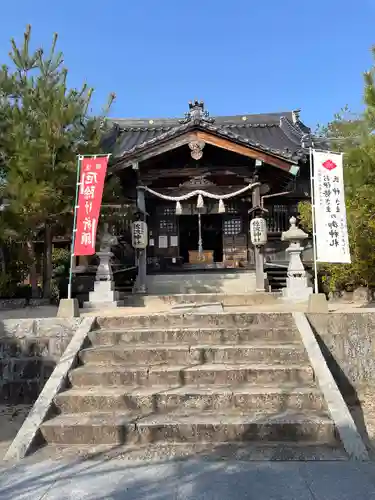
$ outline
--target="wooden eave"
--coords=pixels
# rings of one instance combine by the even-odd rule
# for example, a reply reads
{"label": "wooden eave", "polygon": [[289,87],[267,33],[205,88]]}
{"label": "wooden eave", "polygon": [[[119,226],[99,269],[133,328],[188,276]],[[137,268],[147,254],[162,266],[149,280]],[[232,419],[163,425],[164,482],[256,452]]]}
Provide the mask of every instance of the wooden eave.
{"label": "wooden eave", "polygon": [[287,159],[261,150],[253,146],[244,145],[232,139],[220,137],[215,133],[197,129],[199,130],[191,130],[184,132],[180,135],[152,144],[145,144],[144,148],[140,151],[139,150],[131,154],[126,154],[121,158],[117,159],[110,169],[112,174],[136,164],[169,151],[176,149],[193,141],[203,141],[208,144],[230,151],[249,158],[262,161],[267,164],[290,173],[292,167],[299,164],[295,159]]}

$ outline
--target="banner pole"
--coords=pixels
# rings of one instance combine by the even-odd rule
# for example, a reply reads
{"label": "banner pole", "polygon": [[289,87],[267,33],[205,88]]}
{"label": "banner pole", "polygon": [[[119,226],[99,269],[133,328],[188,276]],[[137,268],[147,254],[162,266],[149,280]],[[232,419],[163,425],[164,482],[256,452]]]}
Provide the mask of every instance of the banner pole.
{"label": "banner pole", "polygon": [[68,299],[72,299],[72,281],[74,256],[74,250],[76,233],[77,215],[77,210],[78,196],[80,180],[80,171],[82,155],[77,155],[77,169],[76,184],[76,188],[74,208],[74,218],[73,225],[72,242],[71,246],[70,269],[69,273],[68,292]]}
{"label": "banner pole", "polygon": [[311,200],[312,218],[313,240],[313,249],[314,271],[314,290],[317,295],[319,291],[318,282],[317,260],[316,239],[316,235],[315,212],[315,204],[314,181],[314,175],[313,156],[312,149],[310,146],[309,150],[310,158],[310,180]]}

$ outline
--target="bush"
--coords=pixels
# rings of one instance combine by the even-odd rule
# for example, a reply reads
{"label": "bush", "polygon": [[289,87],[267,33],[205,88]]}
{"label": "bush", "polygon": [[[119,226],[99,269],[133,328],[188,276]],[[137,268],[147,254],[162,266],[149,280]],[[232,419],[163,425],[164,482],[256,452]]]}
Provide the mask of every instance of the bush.
{"label": "bush", "polygon": [[[373,247],[375,240],[375,223],[373,215],[375,212],[375,201],[374,190],[372,187],[364,186],[358,189],[354,195],[348,196],[346,201],[348,232],[351,255],[351,264],[324,264],[318,263],[319,274],[322,276],[322,283],[332,292],[351,291],[360,286],[373,286],[375,282],[375,255],[373,251]],[[307,231],[312,232],[311,203],[304,202],[299,204],[299,210],[301,221],[301,226]]]}
{"label": "bush", "polygon": [[67,276],[69,272],[71,254],[70,251],[64,248],[54,248],[52,254],[52,259],[53,275],[54,277],[59,276]]}
{"label": "bush", "polygon": [[11,299],[9,298],[14,298],[16,293],[17,283],[14,282],[11,274],[9,273],[1,273],[0,276],[0,297],[2,298]]}

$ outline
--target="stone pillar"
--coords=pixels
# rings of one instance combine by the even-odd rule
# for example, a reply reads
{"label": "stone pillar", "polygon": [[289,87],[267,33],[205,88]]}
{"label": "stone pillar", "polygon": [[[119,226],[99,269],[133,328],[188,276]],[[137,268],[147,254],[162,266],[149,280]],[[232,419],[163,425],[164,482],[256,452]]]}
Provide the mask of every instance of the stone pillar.
{"label": "stone pillar", "polygon": [[[256,292],[265,292],[265,285],[264,260],[263,247],[258,245],[254,245],[254,254],[256,274]],[[254,211],[253,216],[256,216],[261,204],[260,190],[260,186],[256,186],[253,190],[252,195],[252,202]]]}
{"label": "stone pillar", "polygon": [[[134,288],[134,292],[140,294],[147,293],[147,249],[142,249],[136,250],[136,264],[138,267],[138,271],[136,280]],[[146,220],[145,193],[143,189],[137,189],[137,208],[140,214],[141,220]]]}
{"label": "stone pillar", "polygon": [[309,280],[308,275],[304,268],[301,258],[301,254],[304,248],[301,244],[301,242],[307,239],[308,235],[302,230],[296,226],[296,218],[291,216],[290,223],[291,225],[288,231],[282,233],[282,241],[286,241],[289,242],[289,247],[285,250],[289,255],[289,260],[287,280],[287,285],[285,289],[283,289],[283,296],[288,299],[298,302],[308,301],[309,297],[313,292],[313,288],[309,286]]}
{"label": "stone pillar", "polygon": [[108,227],[108,223],[104,223],[103,231],[100,242],[100,251],[96,253],[99,259],[99,263],[96,274],[94,287],[94,291],[89,293],[89,302],[84,303],[84,307],[89,308],[116,307],[120,305],[119,298],[119,293],[115,291],[115,282],[114,284],[111,262],[113,255],[110,248],[118,243],[117,237],[109,233]]}

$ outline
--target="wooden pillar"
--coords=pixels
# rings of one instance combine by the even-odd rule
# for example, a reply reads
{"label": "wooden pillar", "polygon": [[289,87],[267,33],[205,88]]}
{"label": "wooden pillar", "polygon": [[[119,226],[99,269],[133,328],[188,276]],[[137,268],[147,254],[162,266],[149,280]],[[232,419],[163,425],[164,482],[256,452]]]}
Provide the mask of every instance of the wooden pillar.
{"label": "wooden pillar", "polygon": [[[147,249],[137,250],[137,262],[138,270],[137,277],[135,285],[135,293],[142,294],[147,293]],[[146,219],[145,193],[143,189],[137,189],[137,209],[140,213],[141,220],[147,221]]]}
{"label": "wooden pillar", "polygon": [[[255,246],[254,247],[255,266],[256,272],[256,292],[265,292],[264,262],[263,247]],[[253,189],[252,198],[253,208],[260,208],[261,202],[260,190],[260,186],[258,186]],[[257,216],[257,210],[253,211],[253,216]]]}

